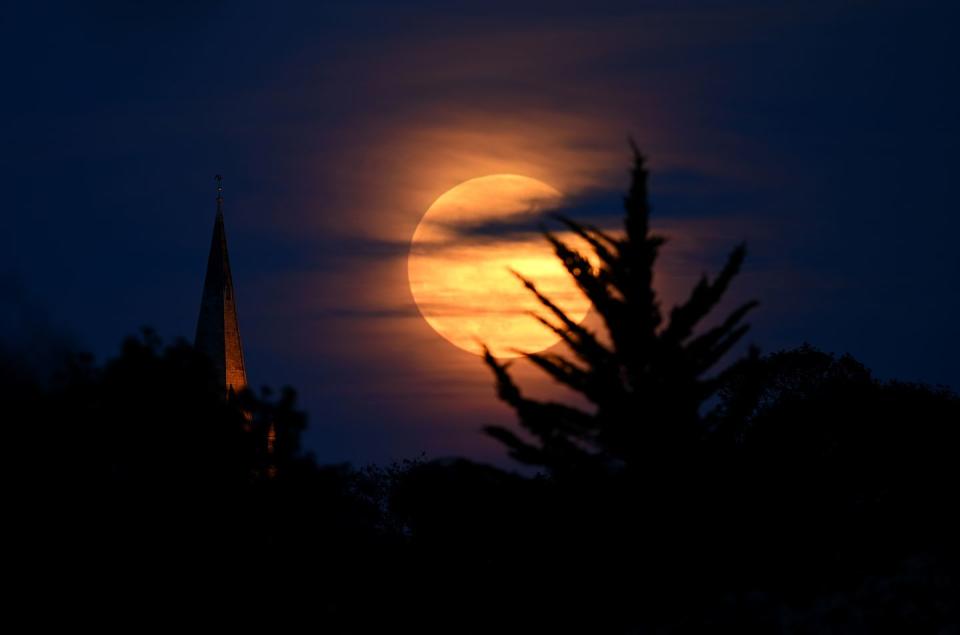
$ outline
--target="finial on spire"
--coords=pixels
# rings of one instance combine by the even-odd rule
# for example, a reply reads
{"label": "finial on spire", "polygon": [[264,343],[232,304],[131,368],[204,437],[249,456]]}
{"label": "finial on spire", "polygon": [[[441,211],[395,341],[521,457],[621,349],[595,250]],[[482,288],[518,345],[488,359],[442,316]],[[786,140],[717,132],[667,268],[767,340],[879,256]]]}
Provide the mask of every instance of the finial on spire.
{"label": "finial on spire", "polygon": [[223,196],[222,194],[223,190],[222,182],[223,178],[220,174],[216,174],[215,179],[217,182],[217,208],[218,214],[222,212],[222,208]]}

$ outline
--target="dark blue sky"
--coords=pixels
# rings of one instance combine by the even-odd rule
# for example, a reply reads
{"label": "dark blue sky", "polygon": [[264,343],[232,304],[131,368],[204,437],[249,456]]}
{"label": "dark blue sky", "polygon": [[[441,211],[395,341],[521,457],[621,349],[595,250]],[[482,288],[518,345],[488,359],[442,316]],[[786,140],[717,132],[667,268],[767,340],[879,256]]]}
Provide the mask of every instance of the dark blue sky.
{"label": "dark blue sky", "polygon": [[460,181],[492,172],[524,172],[597,204],[582,212],[615,216],[629,158],[624,139],[632,134],[651,157],[656,225],[671,236],[659,278],[668,302],[742,238],[752,254],[735,294],[760,298],[752,341],[768,351],[809,341],[825,350],[853,353],[881,376],[960,386],[958,212],[954,191],[960,166],[960,44],[955,36],[960,6],[951,1],[484,3],[155,2],[21,3],[4,9],[0,31],[3,71],[0,245],[3,339],[30,350],[47,333],[64,334],[101,357],[114,352],[123,336],[150,324],[168,339],[193,333],[214,210],[214,173],[225,174],[227,223],[251,381],[295,385],[312,417],[308,442],[322,460],[377,461],[418,454],[498,457],[501,451],[476,431],[484,423],[508,420],[478,359],[451,347],[421,322],[406,290],[404,256],[415,225],[432,200]]}

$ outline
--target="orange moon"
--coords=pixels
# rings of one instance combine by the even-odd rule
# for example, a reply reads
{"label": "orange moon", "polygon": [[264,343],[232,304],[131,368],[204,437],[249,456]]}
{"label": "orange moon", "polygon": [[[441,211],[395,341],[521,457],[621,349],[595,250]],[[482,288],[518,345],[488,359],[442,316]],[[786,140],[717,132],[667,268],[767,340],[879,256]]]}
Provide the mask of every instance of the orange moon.
{"label": "orange moon", "polygon": [[[558,336],[533,318],[531,312],[546,314],[543,307],[511,272],[516,271],[530,280],[573,319],[579,322],[587,315],[590,305],[542,235],[534,231],[510,231],[511,227],[529,227],[539,214],[559,206],[564,198],[559,191],[537,179],[513,174],[497,174],[472,179],[459,184],[442,195],[430,206],[414,233],[408,260],[408,275],[411,292],[424,319],[439,334],[457,347],[478,355],[485,344],[495,357],[508,358],[543,350],[558,342]],[[586,255],[590,252],[570,234],[559,234],[563,239]]]}

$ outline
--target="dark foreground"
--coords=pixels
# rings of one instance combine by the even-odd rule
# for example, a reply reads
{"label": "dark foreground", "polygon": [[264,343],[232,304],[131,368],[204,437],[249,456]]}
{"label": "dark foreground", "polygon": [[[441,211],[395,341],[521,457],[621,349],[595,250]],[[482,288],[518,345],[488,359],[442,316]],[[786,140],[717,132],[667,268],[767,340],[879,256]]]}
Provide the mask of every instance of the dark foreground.
{"label": "dark foreground", "polygon": [[[731,405],[738,399],[736,385],[763,388],[757,406],[731,434],[658,456],[654,451],[642,466],[565,476],[527,478],[463,460],[420,462],[366,470],[317,465],[297,444],[306,419],[296,410],[292,393],[223,402],[206,362],[184,344],[164,349],[147,339],[128,341],[119,357],[100,368],[72,355],[49,380],[40,378],[20,359],[5,359],[0,371],[12,443],[26,512],[6,516],[20,538],[12,544],[19,601],[44,608],[31,619],[140,628],[162,622],[221,624],[262,620],[278,625],[295,619],[323,632],[573,632],[620,633],[729,631],[788,632],[958,632],[957,496],[959,399],[943,389],[876,382],[858,362],[803,349],[770,356],[722,394]],[[272,452],[264,439],[271,423],[277,434]]]}

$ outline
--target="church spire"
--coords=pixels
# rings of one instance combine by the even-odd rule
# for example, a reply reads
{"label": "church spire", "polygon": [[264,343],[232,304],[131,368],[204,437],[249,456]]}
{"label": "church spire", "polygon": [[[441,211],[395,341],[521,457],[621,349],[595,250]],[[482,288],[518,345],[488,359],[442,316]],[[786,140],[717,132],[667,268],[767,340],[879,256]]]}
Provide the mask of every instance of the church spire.
{"label": "church spire", "polygon": [[232,278],[229,262],[223,216],[222,176],[216,174],[217,188],[217,208],[195,339],[195,347],[213,361],[220,383],[227,396],[243,389],[247,384]]}

